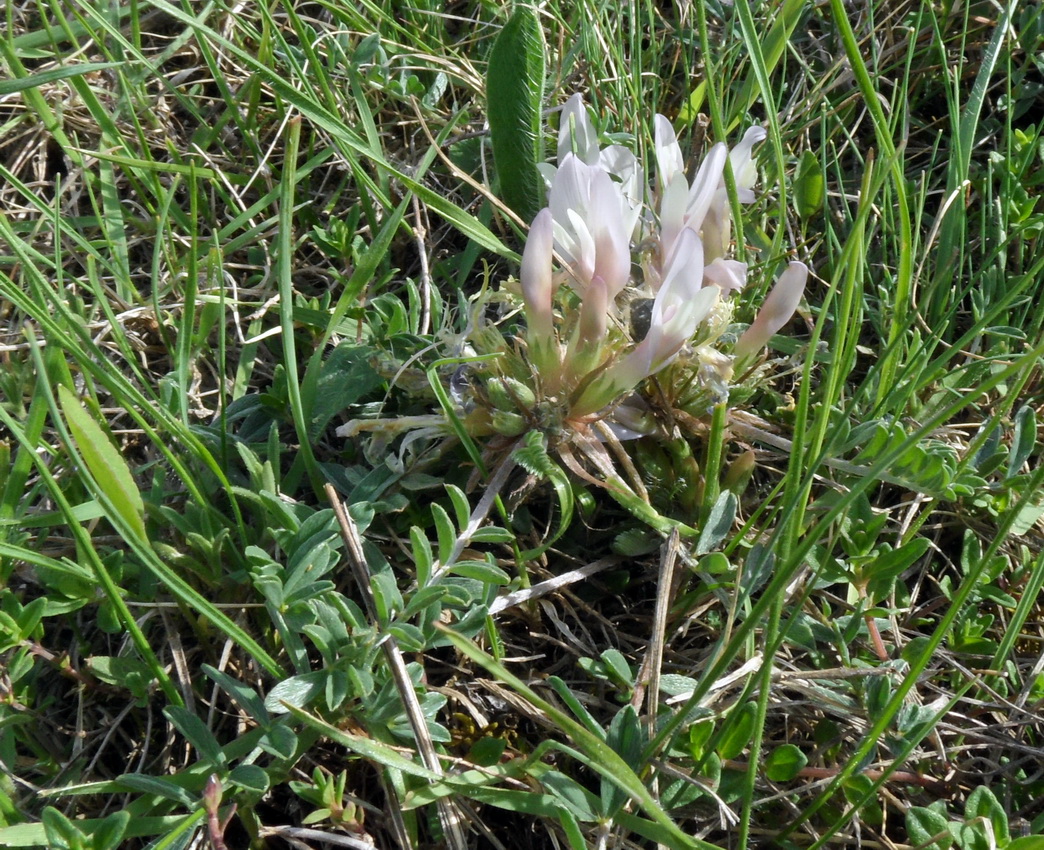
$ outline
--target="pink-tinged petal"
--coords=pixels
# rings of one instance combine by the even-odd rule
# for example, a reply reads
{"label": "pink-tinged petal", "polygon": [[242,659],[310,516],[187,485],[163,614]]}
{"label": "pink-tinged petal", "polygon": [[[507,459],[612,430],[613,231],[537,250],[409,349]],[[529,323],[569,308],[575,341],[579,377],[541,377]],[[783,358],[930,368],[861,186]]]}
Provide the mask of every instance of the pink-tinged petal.
{"label": "pink-tinged petal", "polygon": [[559,255],[562,261],[570,268],[578,264],[581,249],[579,241],[570,224],[564,226],[557,221],[553,221],[553,239],[554,249]]}
{"label": "pink-tinged petal", "polygon": [[712,147],[703,161],[693,181],[688,197],[685,216],[685,225],[698,232],[701,228],[707,212],[713,201],[724,171],[724,165],[728,155],[725,144],[719,143]]}
{"label": "pink-tinged petal", "polygon": [[692,298],[702,288],[704,268],[704,254],[701,240],[692,229],[685,228],[676,241],[672,255],[664,265],[662,281],[653,309],[653,320],[655,324],[657,304],[668,304]]}
{"label": "pink-tinged petal", "polygon": [[544,208],[538,213],[533,222],[523,252],[520,271],[520,281],[530,339],[534,337],[550,337],[553,329],[552,303],[554,292],[552,268],[552,219],[550,209]]}
{"label": "pink-tinged petal", "polygon": [[747,265],[739,261],[717,257],[704,268],[704,280],[719,287],[722,291],[722,295],[728,297],[732,292],[742,290],[746,283]]}
{"label": "pink-tinged petal", "polygon": [[555,221],[564,224],[567,220],[566,212],[571,209],[583,213],[587,210],[590,194],[590,182],[593,169],[584,164],[579,158],[570,153],[565,157],[557,171],[549,196],[549,204]]}
{"label": "pink-tinged petal", "polygon": [[587,164],[592,165],[596,163],[599,157],[598,138],[580,94],[576,93],[570,98],[561,113],[558,146],[558,160],[560,167],[568,153],[573,153]]}
{"label": "pink-tinged petal", "polygon": [[[581,290],[589,283],[595,272],[595,265],[597,257],[597,246],[587,222],[581,214],[574,210],[569,210],[567,215],[568,223],[568,232],[574,247],[574,255],[568,269],[580,285]],[[564,253],[560,251],[561,255],[565,258]]]}
{"label": "pink-tinged petal", "polygon": [[773,288],[766,298],[754,321],[736,343],[734,353],[736,360],[743,360],[755,354],[768,343],[769,339],[783,327],[792,317],[800,302],[808,276],[808,268],[803,263],[795,261],[790,263],[785,271],[781,274]]}
{"label": "pink-tinged petal", "polygon": [[602,172],[592,177],[590,210],[588,222],[595,239],[596,257],[594,274],[604,280],[611,301],[626,285],[630,272],[630,257],[629,232],[623,216],[620,184],[615,183],[606,173]]}
{"label": "pink-tinged petal", "polygon": [[[667,366],[694,334],[699,324],[710,313],[718,299],[719,290],[715,287],[708,287],[699,291],[694,297],[677,300],[665,298],[670,303],[653,306],[654,318],[647,337],[627,355],[614,363],[587,385],[571,407],[570,415],[577,417],[589,415],[608,405],[642,381]],[[671,292],[664,287],[656,300]]]}
{"label": "pink-tinged petal", "polygon": [[729,158],[734,177],[741,202],[749,203],[754,200],[752,189],[757,180],[758,175],[756,163],[753,158],[752,150],[754,146],[764,140],[767,136],[766,130],[759,126],[751,126],[746,132],[742,140],[729,154]]}
{"label": "pink-tinged petal", "polygon": [[653,349],[650,353],[651,361],[647,374],[652,374],[666,366],[693,336],[698,326],[713,308],[721,294],[716,287],[707,287],[693,295],[670,305],[665,309],[663,321],[655,338],[651,327],[649,336],[654,338]]}
{"label": "pink-tinged petal", "polygon": [[584,295],[581,305],[577,339],[580,346],[600,345],[604,340],[606,335],[610,292],[603,278],[596,275]]}
{"label": "pink-tinged petal", "polygon": [[673,128],[668,119],[658,113],[654,118],[654,146],[657,163],[657,179],[661,193],[670,184],[676,174],[684,174],[684,160]]}
{"label": "pink-tinged petal", "polygon": [[717,259],[723,257],[728,251],[731,239],[731,219],[728,201],[724,188],[720,188],[704,218],[701,233],[705,248],[705,259],[708,264],[712,263]]}
{"label": "pink-tinged petal", "polygon": [[544,208],[535,217],[523,251],[520,272],[520,279],[527,325],[527,341],[531,362],[550,392],[556,392],[560,380],[561,356],[553,325],[553,299],[556,286],[552,269],[553,254],[552,219],[550,209]]}
{"label": "pink-tinged petal", "polygon": [[661,263],[665,266],[669,263],[675,249],[675,244],[685,226],[685,210],[688,194],[688,184],[684,174],[679,172],[674,175],[662,195],[660,207],[660,243]]}
{"label": "pink-tinged petal", "polygon": [[643,206],[643,198],[644,194],[643,173],[640,163],[631,151],[619,145],[614,145],[602,150],[598,164],[619,181],[621,207],[624,221],[624,226],[631,240],[641,241],[640,222]]}

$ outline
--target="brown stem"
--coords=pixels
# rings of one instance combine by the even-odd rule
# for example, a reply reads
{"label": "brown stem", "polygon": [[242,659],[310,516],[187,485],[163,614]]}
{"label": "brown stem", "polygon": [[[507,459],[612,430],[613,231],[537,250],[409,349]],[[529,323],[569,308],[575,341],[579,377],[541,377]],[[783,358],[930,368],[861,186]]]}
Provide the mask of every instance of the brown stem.
{"label": "brown stem", "polygon": [[889,660],[889,655],[881,636],[874,617],[868,612],[864,616],[868,631],[874,648],[879,660],[883,662]]}

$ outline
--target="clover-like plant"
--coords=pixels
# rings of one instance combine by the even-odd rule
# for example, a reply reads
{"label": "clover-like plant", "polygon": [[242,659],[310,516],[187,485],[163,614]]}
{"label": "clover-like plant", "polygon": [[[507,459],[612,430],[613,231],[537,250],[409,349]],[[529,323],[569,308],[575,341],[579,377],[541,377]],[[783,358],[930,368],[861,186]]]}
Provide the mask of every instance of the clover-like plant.
{"label": "clover-like plant", "polygon": [[[510,339],[478,308],[466,344],[477,356],[472,368],[457,372],[450,388],[457,419],[473,438],[517,437],[537,431],[546,437],[546,447],[578,475],[617,490],[623,487],[605,446],[624,438],[664,433],[656,414],[680,392],[705,399],[703,411],[727,399],[736,364],[749,364],[792,316],[803,293],[808,268],[792,261],[770,292],[752,324],[737,339],[730,329],[733,295],[747,285],[747,265],[731,257],[731,213],[724,173],[729,162],[741,204],[753,201],[757,171],[752,148],[767,136],[761,127],[751,127],[731,154],[722,142],[710,148],[691,181],[686,176],[681,150],[670,122],[660,114],[654,118],[655,180],[645,186],[642,165],[632,151],[618,144],[603,148],[580,96],[574,94],[562,111],[556,163],[540,167],[548,189],[548,205],[535,216],[524,248],[518,285],[505,287],[504,297],[523,309],[525,329]],[[657,395],[644,391],[653,376],[659,386]],[[632,478],[634,489],[643,497],[641,484]],[[493,452],[505,442],[489,440]],[[430,428],[432,419],[417,422]]]}

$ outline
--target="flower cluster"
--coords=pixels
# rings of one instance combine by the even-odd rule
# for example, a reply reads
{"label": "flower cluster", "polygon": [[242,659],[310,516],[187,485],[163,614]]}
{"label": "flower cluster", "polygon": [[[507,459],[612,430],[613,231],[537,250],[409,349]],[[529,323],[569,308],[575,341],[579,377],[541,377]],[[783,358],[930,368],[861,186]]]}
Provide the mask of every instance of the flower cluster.
{"label": "flower cluster", "polygon": [[[523,253],[520,277],[526,323],[527,356],[533,376],[523,394],[556,407],[556,421],[579,423],[604,416],[647,378],[669,366],[690,346],[702,323],[722,328],[728,323],[730,295],[746,286],[747,265],[729,257],[731,218],[723,171],[729,161],[741,203],[751,203],[757,172],[751,150],[767,135],[761,127],[752,127],[730,153],[721,142],[710,149],[690,183],[686,175],[681,150],[669,121],[659,114],[654,119],[655,181],[646,188],[641,164],[630,150],[616,144],[602,149],[580,95],[574,95],[563,109],[556,166],[542,165],[550,202],[534,219]],[[719,373],[731,374],[733,360],[750,360],[793,315],[803,292],[808,269],[796,261],[781,276],[751,326],[736,342],[731,357],[704,345],[703,357],[715,359]],[[625,329],[621,306],[643,298],[652,300],[647,332],[636,344]]]}

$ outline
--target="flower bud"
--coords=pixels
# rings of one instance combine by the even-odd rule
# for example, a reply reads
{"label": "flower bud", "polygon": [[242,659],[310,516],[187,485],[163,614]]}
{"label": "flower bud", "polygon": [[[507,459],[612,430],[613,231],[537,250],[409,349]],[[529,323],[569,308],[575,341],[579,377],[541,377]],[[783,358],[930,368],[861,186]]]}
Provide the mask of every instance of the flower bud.
{"label": "flower bud", "polygon": [[522,382],[510,377],[497,376],[490,379],[486,384],[486,390],[490,401],[497,410],[508,412],[517,412],[521,409],[530,409],[536,402],[536,396],[533,390]]}
{"label": "flower bud", "polygon": [[519,414],[496,409],[490,411],[492,427],[495,432],[505,436],[516,436],[526,431],[528,426],[524,417]]}
{"label": "flower bud", "polygon": [[520,273],[520,279],[527,325],[527,338],[530,358],[537,371],[549,386],[557,385],[561,363],[553,325],[553,301],[555,286],[552,271],[553,249],[553,223],[550,208],[543,208],[533,221],[523,252]]}
{"label": "flower bud", "polygon": [[767,344],[770,338],[788,322],[796,310],[802,296],[807,279],[808,269],[803,263],[795,261],[790,263],[766,298],[754,321],[737,342],[734,351],[736,360],[741,361],[751,357]]}
{"label": "flower bud", "polygon": [[748,449],[730,464],[723,478],[722,484],[724,488],[731,491],[737,496],[742,495],[753,475],[756,464],[755,454],[752,450]]}

